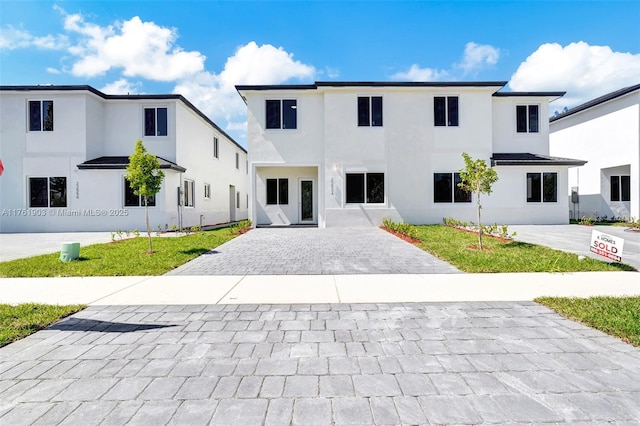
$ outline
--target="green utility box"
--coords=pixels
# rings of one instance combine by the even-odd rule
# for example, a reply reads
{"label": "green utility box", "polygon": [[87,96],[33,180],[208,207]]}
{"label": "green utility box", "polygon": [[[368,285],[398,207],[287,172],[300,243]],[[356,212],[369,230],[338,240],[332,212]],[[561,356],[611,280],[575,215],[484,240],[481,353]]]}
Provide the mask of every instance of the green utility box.
{"label": "green utility box", "polygon": [[73,260],[78,260],[80,253],[80,243],[74,242],[66,242],[62,244],[60,256],[60,261],[65,262],[69,262]]}

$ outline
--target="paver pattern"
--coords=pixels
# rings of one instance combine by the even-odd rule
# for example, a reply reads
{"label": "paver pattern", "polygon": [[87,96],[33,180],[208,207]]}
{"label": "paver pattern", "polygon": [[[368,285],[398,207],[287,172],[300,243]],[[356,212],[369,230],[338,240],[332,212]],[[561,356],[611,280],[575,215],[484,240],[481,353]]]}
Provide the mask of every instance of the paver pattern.
{"label": "paver pattern", "polygon": [[93,306],[21,341],[0,349],[0,425],[105,424],[251,425],[292,424],[389,424],[574,423],[587,424],[617,423],[636,424],[640,421],[640,350],[592,329],[565,319],[534,302],[452,303],[294,305]]}
{"label": "paver pattern", "polygon": [[257,228],[232,240],[170,272],[169,275],[258,275],[355,274],[410,274],[433,273],[460,273],[457,268],[378,228]]}

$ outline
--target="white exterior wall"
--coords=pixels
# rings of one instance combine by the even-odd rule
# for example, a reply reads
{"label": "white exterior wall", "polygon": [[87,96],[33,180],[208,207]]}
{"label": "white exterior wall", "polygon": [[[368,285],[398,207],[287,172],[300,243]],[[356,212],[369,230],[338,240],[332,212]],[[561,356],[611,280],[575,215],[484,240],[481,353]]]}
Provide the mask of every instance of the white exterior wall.
{"label": "white exterior wall", "polygon": [[[549,123],[547,119],[549,115],[549,108],[548,99],[544,98],[518,97],[493,97],[493,152],[498,153],[521,152],[534,153],[544,155],[549,155]],[[539,118],[538,122],[539,128],[537,133],[518,133],[516,125],[516,105],[539,105]]]}
{"label": "white exterior wall", "polygon": [[[623,96],[566,117],[551,123],[550,146],[551,155],[579,158],[589,162],[580,168],[570,169],[566,195],[570,195],[572,187],[578,187],[579,203],[570,205],[575,217],[589,216],[594,218],[598,216],[636,218],[640,217],[640,92],[636,91]],[[631,202],[610,201],[610,179],[611,175],[629,175],[631,183]]]}

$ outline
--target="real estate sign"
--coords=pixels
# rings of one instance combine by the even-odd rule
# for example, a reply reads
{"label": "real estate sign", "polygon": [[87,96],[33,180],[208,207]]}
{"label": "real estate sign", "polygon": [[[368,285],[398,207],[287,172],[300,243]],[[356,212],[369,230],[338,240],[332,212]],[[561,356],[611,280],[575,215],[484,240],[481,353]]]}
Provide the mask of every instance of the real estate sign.
{"label": "real estate sign", "polygon": [[616,237],[594,230],[593,229],[591,241],[590,251],[599,255],[617,262],[621,262],[621,258],[623,250],[624,239]]}

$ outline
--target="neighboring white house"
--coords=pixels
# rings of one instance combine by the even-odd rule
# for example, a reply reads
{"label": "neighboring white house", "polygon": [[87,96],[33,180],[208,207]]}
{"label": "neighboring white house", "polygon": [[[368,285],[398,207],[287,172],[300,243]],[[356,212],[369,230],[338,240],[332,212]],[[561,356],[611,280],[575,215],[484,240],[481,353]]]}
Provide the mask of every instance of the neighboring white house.
{"label": "neighboring white house", "polygon": [[159,158],[165,177],[161,190],[150,203],[149,214],[151,227],[185,227],[223,223],[247,218],[247,152],[186,99],[179,95],[107,95],[89,86],[0,86],[0,154],[5,170],[0,179],[0,232],[107,231],[145,229],[144,202],[131,191],[124,177],[129,155],[133,153],[136,140],[141,139],[148,151]]}
{"label": "neighboring white house", "polygon": [[548,103],[564,94],[560,92],[534,92],[530,93],[498,92],[507,82],[400,83],[368,82],[317,82],[306,85],[236,86],[248,107],[249,197],[249,217],[256,225],[316,224],[320,227],[339,226],[377,226],[385,218],[417,224],[442,222],[444,216],[473,222],[476,215],[475,197],[457,189],[458,172],[464,165],[462,151],[491,162],[500,176],[492,195],[482,199],[484,221],[512,224],[540,224],[569,223],[568,201],[557,193],[567,187],[567,169],[584,161],[549,157]]}
{"label": "neighboring white house", "polygon": [[589,217],[640,218],[640,84],[618,90],[561,113],[550,119],[550,151],[551,155],[572,156],[577,155],[589,161],[585,166],[570,170],[568,186],[572,218]]}

